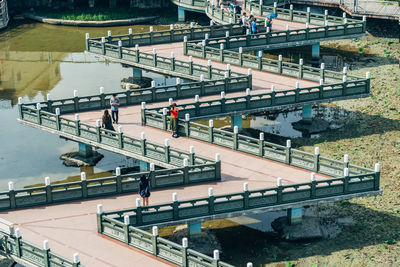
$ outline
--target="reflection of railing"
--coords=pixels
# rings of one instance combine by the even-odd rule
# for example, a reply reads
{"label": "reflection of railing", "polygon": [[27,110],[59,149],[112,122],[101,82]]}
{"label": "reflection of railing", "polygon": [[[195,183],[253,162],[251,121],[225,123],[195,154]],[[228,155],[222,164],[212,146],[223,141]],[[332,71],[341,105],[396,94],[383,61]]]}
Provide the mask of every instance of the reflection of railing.
{"label": "reflection of railing", "polygon": [[[320,156],[318,152],[314,154],[292,149],[290,145],[286,146],[287,147],[264,141],[263,138],[258,139],[236,133],[214,128],[212,123],[208,126],[196,123],[192,121],[188,120],[179,119],[178,126],[178,131],[182,136],[186,136],[233,149],[238,151],[265,158],[308,170],[336,177],[344,176],[344,168],[349,168],[349,176],[372,173],[372,170],[354,165],[347,162],[342,162],[324,157]],[[159,113],[157,108],[156,109],[144,110],[144,119],[143,124],[166,131],[168,130],[169,118],[166,113]],[[203,105],[205,102],[197,104],[192,103],[187,105],[196,106],[192,109],[207,109],[211,101]],[[181,107],[180,113],[185,114],[191,113],[185,107]],[[216,109],[210,105],[210,109]],[[376,190],[380,189],[377,186]]]}
{"label": "reflection of railing", "polygon": [[8,25],[9,19],[7,4],[7,1],[5,0],[0,0],[0,29],[4,28]]}
{"label": "reflection of railing", "polygon": [[[327,71],[324,67],[316,68],[310,66],[306,66],[303,64],[301,59],[299,64],[283,61],[280,56],[280,61],[262,57],[262,53],[260,56],[255,56],[243,53],[243,49],[239,48],[239,52],[230,51],[225,49],[225,45],[229,45],[226,40],[220,43],[220,47],[219,49],[208,46],[204,46],[200,43],[195,41],[184,43],[184,51],[185,55],[218,61],[231,64],[263,71],[297,78],[307,80],[320,82],[321,80],[325,83],[337,83],[343,81],[343,75],[346,75],[346,80],[362,80],[362,78],[345,74],[341,72]],[[215,42],[212,38],[207,43]]]}
{"label": "reflection of railing", "polygon": [[2,251],[7,255],[16,257],[25,261],[29,263],[33,266],[43,267],[44,266],[83,267],[83,266],[80,262],[78,253],[74,254],[73,260],[67,259],[57,254],[50,250],[48,241],[43,241],[43,248],[40,247],[23,239],[22,239],[19,228],[15,229],[12,224],[2,219],[0,219],[1,229],[2,235],[0,239],[0,246]]}

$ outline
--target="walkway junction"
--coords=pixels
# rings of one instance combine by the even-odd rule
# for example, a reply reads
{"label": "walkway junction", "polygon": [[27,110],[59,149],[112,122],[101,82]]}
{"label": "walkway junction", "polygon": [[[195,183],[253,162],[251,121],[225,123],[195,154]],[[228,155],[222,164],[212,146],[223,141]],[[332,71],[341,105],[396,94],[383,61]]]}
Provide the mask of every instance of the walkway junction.
{"label": "walkway junction", "polygon": [[[264,29],[260,20],[261,33],[253,35],[243,34],[238,17],[205,1],[173,2],[191,9],[203,9],[212,20],[209,26],[175,29],[173,25],[166,31],[153,31],[114,36],[109,31],[107,36],[99,38],[86,37],[86,49],[88,53],[131,66],[135,77],[140,77],[143,69],[177,77],[174,85],[157,87],[153,81],[152,87],[133,90],[128,89],[110,93],[101,87],[97,95],[81,96],[75,89],[71,98],[53,100],[49,94],[46,101],[35,103],[19,103],[19,122],[78,142],[82,153],[90,152],[93,146],[141,160],[141,173],[122,175],[119,167],[115,171],[115,176],[88,180],[85,173],[81,173],[81,181],[61,184],[51,184],[50,178],[45,178],[45,186],[26,189],[15,189],[13,183],[9,182],[9,191],[0,193],[0,209],[4,210],[1,215],[2,247],[13,256],[36,266],[82,266],[81,261],[86,266],[126,266],[127,262],[135,262],[141,266],[158,266],[174,264],[184,266],[233,266],[220,260],[218,251],[211,257],[190,249],[185,237],[180,245],[158,236],[158,227],[173,224],[188,224],[191,235],[200,232],[200,223],[205,220],[287,209],[290,223],[301,223],[303,206],[379,194],[380,167],[378,162],[373,170],[351,164],[347,155],[340,161],[324,157],[316,146],[313,154],[291,148],[290,140],[283,146],[266,141],[263,134],[256,138],[241,134],[242,115],[267,110],[282,110],[292,107],[303,107],[303,119],[312,120],[311,104],[364,97],[370,95],[370,78],[349,75],[346,68],[341,72],[327,71],[322,63],[319,68],[304,65],[302,60],[298,63],[267,59],[261,54],[264,50],[312,44],[318,58],[319,42],[323,40],[360,37],[365,34],[366,21],[302,12],[270,6],[258,5],[245,0],[244,7],[259,17],[269,12],[277,12],[278,16],[273,29]],[[121,101],[119,126],[116,132],[101,128],[99,119],[103,109],[109,108],[109,100],[115,92]],[[154,170],[150,179],[152,191],[151,206],[141,207],[139,198],[135,200],[140,176]],[[179,139],[170,139],[168,110],[174,101],[180,109],[178,127]],[[231,116],[233,132],[215,128],[213,117]],[[52,250],[65,256],[74,255],[72,261],[56,254]],[[208,119],[208,125],[197,123],[199,119]],[[44,241],[43,248],[34,244]]]}

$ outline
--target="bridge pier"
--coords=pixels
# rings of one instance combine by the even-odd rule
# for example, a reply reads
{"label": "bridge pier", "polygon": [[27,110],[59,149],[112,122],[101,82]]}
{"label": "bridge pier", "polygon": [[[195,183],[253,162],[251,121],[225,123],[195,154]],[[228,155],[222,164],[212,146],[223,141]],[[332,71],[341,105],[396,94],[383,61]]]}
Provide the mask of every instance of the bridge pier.
{"label": "bridge pier", "polygon": [[183,7],[179,6],[178,7],[178,21],[180,22],[184,22],[185,20],[185,9]]}
{"label": "bridge pier", "polygon": [[319,42],[312,45],[312,58],[315,59],[319,59],[320,57],[320,44]]}
{"label": "bridge pier", "polygon": [[188,225],[189,232],[189,236],[197,235],[201,233],[201,222],[189,222]]}
{"label": "bridge pier", "polygon": [[287,215],[288,223],[289,225],[300,224],[302,223],[303,209],[302,207],[295,207],[287,209]]}
{"label": "bridge pier", "polygon": [[231,116],[231,126],[232,128],[236,126],[237,126],[239,131],[241,131],[243,127],[242,115],[235,115]]}
{"label": "bridge pier", "polygon": [[303,105],[302,110],[302,122],[311,124],[313,115],[312,112],[312,105]]}
{"label": "bridge pier", "polygon": [[143,161],[139,161],[139,166],[140,172],[146,172],[150,170],[150,164],[147,162]]}
{"label": "bridge pier", "polygon": [[141,79],[142,77],[142,70],[137,68],[133,68],[133,78],[137,78]]}
{"label": "bridge pier", "polygon": [[80,156],[85,157],[85,158],[93,156],[93,150],[92,146],[82,143],[79,143],[79,148],[78,152]]}

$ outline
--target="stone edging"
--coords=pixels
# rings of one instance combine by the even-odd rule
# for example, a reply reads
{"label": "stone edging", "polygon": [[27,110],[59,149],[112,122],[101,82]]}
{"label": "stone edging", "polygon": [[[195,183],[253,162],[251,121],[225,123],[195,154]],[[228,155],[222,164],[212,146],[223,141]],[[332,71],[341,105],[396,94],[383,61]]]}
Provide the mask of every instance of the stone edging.
{"label": "stone edging", "polygon": [[54,25],[77,26],[93,27],[116,26],[121,26],[125,25],[138,24],[152,21],[158,18],[160,16],[141,17],[129,19],[119,20],[96,21],[81,21],[57,19],[47,18],[42,17],[31,14],[24,14],[24,17],[40,22]]}

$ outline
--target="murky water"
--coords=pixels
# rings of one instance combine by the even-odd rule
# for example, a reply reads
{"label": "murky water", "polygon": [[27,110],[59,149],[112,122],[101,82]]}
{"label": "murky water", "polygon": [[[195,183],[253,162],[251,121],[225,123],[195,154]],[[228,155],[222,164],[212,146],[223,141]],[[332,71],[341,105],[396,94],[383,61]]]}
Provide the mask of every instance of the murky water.
{"label": "murky water", "polygon": [[[9,30],[0,32],[0,179],[0,191],[7,190],[7,181],[14,181],[17,189],[33,183],[43,183],[45,175],[51,177],[52,181],[70,178],[78,175],[81,170],[77,168],[65,167],[59,159],[60,155],[77,149],[77,143],[61,139],[55,135],[19,124],[16,120],[18,114],[16,105],[18,97],[23,97],[25,102],[38,101],[44,100],[49,92],[54,99],[72,96],[74,90],[78,90],[79,95],[97,94],[100,86],[105,86],[105,92],[121,91],[121,79],[132,76],[132,68],[124,68],[119,64],[105,61],[83,53],[85,46],[84,39],[85,33],[89,32],[91,36],[99,36],[106,35],[108,28],[85,28],[54,26],[24,21],[19,21],[12,24]],[[105,151],[101,151],[105,156],[93,170],[85,169],[85,171],[92,173],[91,177],[104,176],[104,171],[111,170],[118,166],[131,166],[123,156]],[[142,75],[155,79],[157,84],[168,83],[162,75],[151,73],[146,73]],[[127,33],[129,27],[111,27],[113,35]],[[130,26],[134,32],[147,31],[149,26]],[[164,26],[154,26],[155,30],[167,28]]]}

